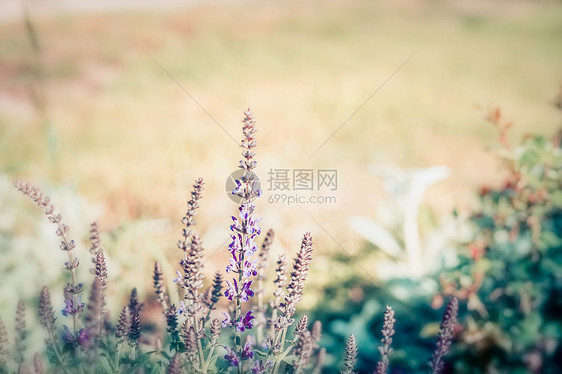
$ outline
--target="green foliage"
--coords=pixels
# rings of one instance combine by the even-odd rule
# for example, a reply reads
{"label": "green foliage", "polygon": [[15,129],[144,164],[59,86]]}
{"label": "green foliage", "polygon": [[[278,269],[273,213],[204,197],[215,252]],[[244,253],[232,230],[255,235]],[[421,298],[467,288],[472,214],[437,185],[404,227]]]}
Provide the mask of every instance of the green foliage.
{"label": "green foliage", "polygon": [[[436,309],[442,306],[445,297],[456,295],[464,306],[460,308],[459,324],[455,331],[455,342],[444,369],[469,373],[498,372],[526,373],[538,371],[552,374],[562,363],[562,325],[559,320],[562,312],[562,130],[551,139],[540,136],[526,136],[518,147],[511,147],[507,140],[507,133],[511,125],[502,122],[500,112],[496,110],[489,119],[500,129],[500,144],[496,150],[508,172],[508,177],[500,188],[483,187],[479,192],[479,205],[461,224],[463,232],[468,228],[471,234],[462,236],[463,240],[451,243],[457,247],[456,258],[437,272],[415,280],[396,277],[380,283],[357,272],[353,260],[342,256],[335,259],[330,265],[348,276],[323,286],[329,298],[324,306],[310,314],[325,323],[325,335],[322,342],[326,347],[332,363],[327,372],[337,372],[337,362],[341,360],[340,347],[349,333],[355,334],[359,344],[359,361],[357,366],[361,372],[369,372],[379,357],[367,349],[379,339],[384,304],[395,306],[397,319],[391,367],[402,372],[417,372],[429,370],[423,361],[430,353],[433,342],[439,330]],[[354,256],[362,264],[374,263],[382,254],[370,245]],[[356,302],[342,301],[358,289],[362,291]],[[460,218],[455,210],[454,219]]]}
{"label": "green foliage", "polygon": [[470,219],[476,234],[472,243],[460,249],[458,266],[443,275],[442,282],[448,291],[454,285],[454,293],[468,300],[467,322],[460,334],[454,359],[456,369],[464,372],[469,369],[480,372],[507,370],[511,372],[553,372],[562,362],[562,350],[559,343],[562,337],[562,327],[560,323],[562,287],[562,149],[560,143],[562,131],[550,140],[539,136],[527,137],[518,148],[511,149],[507,143],[503,143],[500,153],[510,173],[506,183],[499,189],[482,188],[480,192],[480,207]]}

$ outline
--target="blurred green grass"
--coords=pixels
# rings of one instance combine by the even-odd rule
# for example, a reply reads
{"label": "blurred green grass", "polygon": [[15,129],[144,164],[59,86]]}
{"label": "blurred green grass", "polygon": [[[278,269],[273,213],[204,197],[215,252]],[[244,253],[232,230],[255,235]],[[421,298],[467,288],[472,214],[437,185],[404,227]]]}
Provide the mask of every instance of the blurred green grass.
{"label": "blurred green grass", "polygon": [[[129,12],[36,16],[29,10],[40,44],[40,64],[44,73],[47,113],[56,142],[54,163],[50,161],[46,126],[33,105],[29,90],[38,83],[33,74],[33,55],[23,22],[0,24],[0,170],[9,175],[73,186],[80,195],[104,206],[101,228],[115,232],[122,222],[165,217],[174,221],[170,230],[156,238],[150,251],[140,251],[133,242],[120,249],[119,257],[152,260],[155,252],[164,248],[172,259],[189,186],[196,177],[204,177],[208,184],[199,219],[210,251],[219,246],[227,235],[229,214],[235,209],[224,191],[224,180],[236,167],[240,152],[232,140],[202,111],[152,59],[151,55],[237,140],[244,108],[251,106],[258,120],[260,174],[265,181],[268,168],[337,168],[340,185],[337,205],[305,207],[352,254],[362,243],[344,224],[349,214],[371,214],[384,196],[378,179],[365,171],[372,162],[414,167],[445,165],[452,167],[452,177],[430,190],[427,201],[437,212],[448,212],[455,206],[468,207],[478,185],[500,181],[495,160],[484,148],[495,140],[495,129],[484,120],[488,110],[498,105],[515,122],[514,139],[527,132],[551,135],[560,121],[558,112],[548,105],[562,81],[562,6],[560,2],[479,2],[473,3],[432,1],[407,3],[363,1],[315,2],[248,2],[200,5],[173,11]],[[328,252],[337,245],[298,207],[269,206],[265,200],[257,203],[265,226],[278,229],[279,247],[294,253],[305,229],[316,234],[319,252]],[[414,56],[309,162],[305,161],[409,56]],[[146,269],[131,268],[132,280],[146,276]],[[208,274],[222,266],[218,261],[208,264]],[[68,222],[71,227],[89,223]]]}

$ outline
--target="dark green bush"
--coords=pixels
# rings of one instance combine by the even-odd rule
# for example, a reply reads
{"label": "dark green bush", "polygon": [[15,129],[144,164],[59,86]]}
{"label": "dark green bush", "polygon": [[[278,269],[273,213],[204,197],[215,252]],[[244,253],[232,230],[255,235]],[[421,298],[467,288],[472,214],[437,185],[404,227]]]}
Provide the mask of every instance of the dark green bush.
{"label": "dark green bush", "polygon": [[[341,345],[346,332],[363,331],[358,336],[359,347],[368,347],[380,339],[381,313],[385,304],[394,305],[397,321],[394,343],[396,351],[391,359],[392,372],[416,372],[428,370],[424,360],[432,348],[432,344],[438,331],[435,321],[445,298],[452,295],[457,296],[464,307],[459,308],[459,324],[456,328],[453,347],[445,368],[445,372],[476,373],[495,373],[499,372],[520,373],[555,373],[562,365],[562,326],[560,318],[562,311],[562,130],[550,139],[540,136],[526,136],[518,147],[511,147],[507,140],[510,124],[506,124],[497,109],[489,118],[500,130],[500,139],[497,151],[508,173],[507,180],[498,188],[484,187],[478,192],[479,206],[471,214],[465,224],[471,228],[470,240],[455,244],[458,248],[455,265],[415,281],[407,279],[392,279],[379,286],[356,272],[342,283],[347,285],[341,289],[342,281],[324,288],[336,300],[342,300],[344,290],[357,288],[362,290],[364,302],[348,302],[338,308],[337,301],[313,313],[313,317],[325,321],[326,331],[324,342],[337,363],[337,347]],[[361,372],[368,372],[378,357],[360,349],[358,367]],[[365,263],[372,260],[373,247],[368,246],[355,256],[358,262]],[[343,269],[355,266],[350,258],[340,257],[336,266]],[[391,292],[398,288],[408,290],[408,296],[395,299]],[[437,294],[428,293],[426,284],[440,286]]]}

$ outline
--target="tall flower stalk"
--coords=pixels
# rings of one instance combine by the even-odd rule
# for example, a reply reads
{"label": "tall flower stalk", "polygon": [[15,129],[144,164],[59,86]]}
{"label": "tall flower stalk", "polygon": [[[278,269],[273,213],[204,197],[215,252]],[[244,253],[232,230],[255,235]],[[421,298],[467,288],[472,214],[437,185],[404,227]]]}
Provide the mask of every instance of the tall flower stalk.
{"label": "tall flower stalk", "polygon": [[9,347],[8,335],[6,327],[1,318],[0,319],[0,372],[7,371],[7,365],[10,354]]}
{"label": "tall flower stalk", "polygon": [[389,363],[389,356],[393,351],[391,345],[393,340],[392,336],[395,334],[394,325],[396,321],[394,317],[394,312],[390,306],[386,306],[386,310],[384,314],[384,322],[382,332],[383,337],[381,340],[381,346],[379,347],[379,351],[381,355],[380,361],[377,364],[375,374],[386,374],[388,369]]}
{"label": "tall flower stalk", "polygon": [[353,334],[349,336],[349,337],[346,343],[345,353],[344,366],[340,373],[343,374],[355,374],[354,368],[357,362],[357,353],[358,355],[357,346],[357,340]]}
{"label": "tall flower stalk", "polygon": [[57,226],[56,234],[61,240],[60,249],[67,252],[68,260],[65,264],[65,268],[70,272],[71,281],[64,286],[65,302],[65,308],[61,311],[64,316],[72,316],[73,322],[73,339],[78,338],[78,317],[83,311],[84,305],[81,301],[79,295],[83,290],[83,284],[76,281],[76,270],[79,266],[79,262],[78,258],[74,257],[73,250],[76,246],[75,241],[68,238],[69,228],[62,220],[62,215],[55,210],[55,206],[51,202],[49,197],[47,196],[38,188],[20,180],[14,180],[13,184],[19,191],[33,201],[38,207],[42,208],[49,221]]}
{"label": "tall flower stalk", "polygon": [[226,269],[227,273],[237,274],[230,281],[226,281],[227,285],[225,296],[235,304],[234,316],[233,320],[229,315],[223,322],[224,326],[233,326],[235,334],[235,350],[229,354],[231,364],[238,367],[238,372],[242,374],[242,365],[240,361],[243,353],[241,338],[241,332],[252,328],[252,316],[250,310],[243,316],[242,303],[246,302],[255,294],[251,288],[252,282],[249,278],[257,275],[256,261],[251,261],[251,257],[257,250],[255,239],[262,232],[254,215],[255,206],[252,202],[261,195],[257,178],[252,171],[258,163],[254,159],[255,153],[253,149],[257,146],[255,135],[257,131],[253,114],[249,109],[244,113],[245,117],[243,121],[243,138],[241,142],[243,160],[240,161],[240,168],[244,171],[240,179],[235,180],[236,186],[231,193],[240,198],[239,212],[238,217],[232,216],[233,223],[230,228],[232,241],[229,246],[229,251],[231,255],[230,262]]}
{"label": "tall flower stalk", "polygon": [[266,274],[269,251],[273,242],[275,235],[274,229],[269,229],[266,234],[261,247],[259,251],[257,265],[257,288],[256,292],[257,300],[257,305],[254,309],[256,313],[257,343],[260,344],[263,339],[263,331],[267,321],[266,316],[267,305],[264,301],[264,284],[267,277]]}
{"label": "tall flower stalk", "polygon": [[308,275],[309,268],[312,257],[312,237],[310,233],[305,233],[302,240],[300,249],[294,261],[290,281],[287,287],[283,302],[279,304],[280,315],[274,323],[274,332],[273,336],[269,342],[270,350],[276,357],[273,373],[277,373],[280,369],[281,363],[296,343],[294,340],[288,348],[285,348],[288,328],[294,324],[294,317],[296,310],[296,305],[303,298],[304,283]]}
{"label": "tall flower stalk", "polygon": [[196,223],[195,218],[198,210],[204,184],[203,178],[200,178],[195,181],[191,194],[191,198],[187,203],[187,209],[182,221],[185,226],[182,233],[183,239],[178,242],[178,247],[184,252],[184,256],[180,263],[184,274],[177,281],[183,289],[184,297],[184,301],[180,302],[179,313],[186,313],[187,319],[184,324],[186,333],[184,337],[186,348],[190,348],[195,354],[190,361],[197,372],[202,372],[205,365],[205,358],[201,341],[204,334],[204,327],[200,317],[204,309],[204,305],[199,290],[203,285],[204,275],[202,272],[203,265],[202,256],[203,246],[198,234],[193,231],[193,227]]}
{"label": "tall flower stalk", "polygon": [[446,307],[440,326],[441,331],[438,336],[433,354],[429,364],[432,374],[437,374],[442,373],[445,365],[444,358],[450,349],[454,335],[454,330],[456,323],[459,305],[459,299],[453,296],[449,301]]}
{"label": "tall flower stalk", "polygon": [[48,333],[48,338],[45,342],[48,350],[54,353],[58,363],[62,366],[65,373],[67,372],[64,366],[64,362],[60,348],[57,339],[55,322],[56,320],[53,310],[49,290],[47,286],[45,286],[41,289],[38,308],[39,321],[41,325]]}

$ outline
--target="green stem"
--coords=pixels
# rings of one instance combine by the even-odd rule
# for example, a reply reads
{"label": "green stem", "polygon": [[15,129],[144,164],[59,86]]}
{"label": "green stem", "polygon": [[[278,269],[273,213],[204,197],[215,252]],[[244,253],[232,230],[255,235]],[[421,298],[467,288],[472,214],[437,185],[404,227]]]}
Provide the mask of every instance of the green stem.
{"label": "green stem", "polygon": [[280,349],[282,352],[282,354],[276,358],[275,364],[273,370],[273,374],[277,374],[279,370],[282,359],[286,356],[287,352],[284,351],[285,347],[284,348],[285,343],[286,335],[287,328],[285,327],[280,333],[280,338],[281,342]]}
{"label": "green stem", "polygon": [[54,351],[56,357],[64,373],[68,373],[67,369],[65,367],[64,360],[63,362],[62,356],[53,331],[49,330],[48,332],[50,341]]}
{"label": "green stem", "polygon": [[120,360],[120,356],[122,343],[120,342],[118,342],[116,348],[116,352],[115,356],[114,367],[115,373],[119,373]]}
{"label": "green stem", "polygon": [[209,367],[212,361],[214,352],[216,345],[212,345],[208,355],[207,359],[203,368],[203,372],[206,373],[207,373]]}
{"label": "green stem", "polygon": [[136,361],[137,348],[137,344],[134,344],[131,349],[131,361]]}
{"label": "green stem", "polygon": [[265,317],[263,311],[263,282],[261,279],[260,275],[258,275],[258,296],[257,294],[258,302],[258,311],[259,323],[257,327],[257,342],[258,346],[262,342],[263,338],[263,324],[265,320]]}
{"label": "green stem", "polygon": [[272,312],[271,321],[270,331],[269,336],[273,337],[274,339],[275,335],[275,323],[277,319],[277,309],[280,301],[280,297],[276,297],[275,301],[273,305],[274,305]]}
{"label": "green stem", "polygon": [[[198,351],[199,357],[200,367],[203,372],[203,364],[205,361],[205,359],[201,341],[198,337],[197,339]],[[198,329],[198,322],[197,318],[194,314],[193,317],[193,327],[196,335],[197,337]]]}
{"label": "green stem", "polygon": [[[239,361],[240,359],[241,361],[242,351],[241,338],[241,334],[238,330],[236,325],[237,321],[241,318],[241,301],[239,296],[237,296],[237,304],[236,308],[235,325],[234,327],[235,331],[235,346]],[[242,374],[242,368],[240,364],[238,366],[238,374]],[[240,274],[239,279],[241,280],[242,276]]]}
{"label": "green stem", "polygon": [[[73,289],[76,289],[76,274],[75,270],[77,270],[73,267],[74,261],[74,257],[72,254],[72,250],[67,250],[68,259],[68,263],[70,267],[71,282]],[[62,239],[62,241],[68,245],[69,243],[68,239],[64,230],[63,224],[60,221],[57,225],[60,232],[60,236]],[[73,315],[73,334],[76,335],[78,328],[78,316],[75,312]],[[74,293],[72,295],[72,300],[74,308],[78,308],[78,295]]]}

